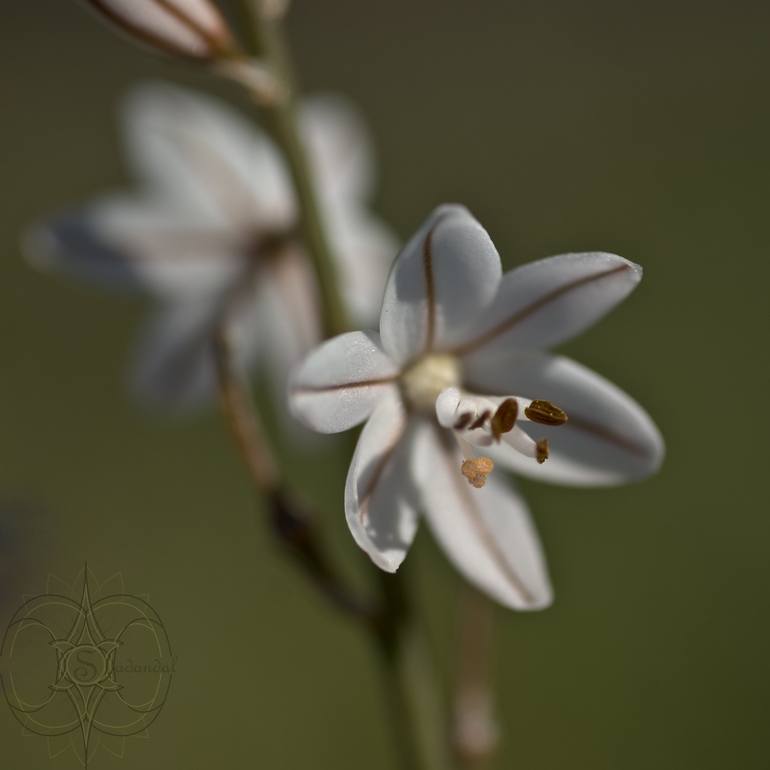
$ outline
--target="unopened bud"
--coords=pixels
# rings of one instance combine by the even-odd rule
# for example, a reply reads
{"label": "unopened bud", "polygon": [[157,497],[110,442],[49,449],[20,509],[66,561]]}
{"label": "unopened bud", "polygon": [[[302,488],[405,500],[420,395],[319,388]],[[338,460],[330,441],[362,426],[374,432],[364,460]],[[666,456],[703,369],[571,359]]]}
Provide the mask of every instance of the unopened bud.
{"label": "unopened bud", "polygon": [[208,61],[223,58],[231,54],[236,47],[229,29],[215,5],[209,0],[85,0],[90,6],[134,40],[172,55]]}

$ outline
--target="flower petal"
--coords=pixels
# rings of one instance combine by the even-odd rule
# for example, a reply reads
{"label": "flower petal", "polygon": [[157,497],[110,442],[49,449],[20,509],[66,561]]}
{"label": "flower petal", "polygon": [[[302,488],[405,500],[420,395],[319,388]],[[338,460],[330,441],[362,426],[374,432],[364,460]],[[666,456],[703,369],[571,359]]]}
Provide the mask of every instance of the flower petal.
{"label": "flower petal", "polygon": [[168,298],[219,293],[236,281],[246,267],[245,259],[239,255],[224,230],[199,224],[190,213],[181,211],[165,202],[153,199],[141,200],[125,196],[107,197],[79,211],[61,215],[32,229],[24,239],[24,250],[30,263],[42,269],[60,272],[107,287],[135,291],[149,291]]}
{"label": "flower petal", "polygon": [[437,539],[458,570],[474,585],[504,605],[516,609],[542,609],[552,602],[552,592],[540,543],[523,499],[493,473],[481,489],[470,487],[460,470],[462,460],[456,448],[444,440],[449,435],[426,423],[415,437],[415,455],[413,464],[416,483],[420,491],[425,515]]}
{"label": "flower petal", "polygon": [[301,103],[299,113],[299,124],[302,137],[306,144],[310,160],[314,167],[319,186],[326,195],[362,201],[371,193],[374,183],[374,166],[371,143],[363,121],[352,103],[341,95],[323,94],[307,98]]}
{"label": "flower petal", "polygon": [[127,146],[133,162],[152,186],[207,221],[255,229],[266,224],[273,228],[290,225],[294,215],[293,197],[287,173],[272,143],[237,114],[214,101],[165,84],[148,84],[134,90],[125,101],[124,112]]}
{"label": "flower petal", "polygon": [[213,340],[215,332],[225,317],[235,366],[243,375],[251,369],[266,345],[265,295],[272,285],[258,276],[243,288],[238,301],[228,305],[225,315],[225,296],[215,301],[193,300],[165,303],[151,318],[140,337],[135,356],[132,386],[138,397],[149,405],[175,411],[187,411],[201,406],[215,397],[218,386],[213,354]]}
{"label": "flower petal", "polygon": [[535,439],[548,438],[550,446],[550,458],[541,465],[504,446],[490,447],[489,455],[517,472],[543,481],[583,486],[618,484],[643,478],[659,470],[664,454],[663,439],[648,414],[624,392],[597,374],[568,358],[532,351],[513,353],[503,356],[485,351],[465,359],[465,377],[467,386],[475,392],[501,394],[509,393],[553,402],[567,413],[568,423],[554,427],[523,421],[518,424]]}
{"label": "flower petal", "polygon": [[289,388],[290,409],[298,419],[319,432],[330,433],[343,431],[360,423],[367,418],[382,397],[395,390],[395,378],[399,371],[382,349],[379,337],[375,332],[350,332],[333,338],[314,350],[292,375]]}
{"label": "flower petal", "polygon": [[343,297],[352,318],[362,327],[371,328],[377,325],[378,314],[388,273],[398,250],[398,242],[393,231],[380,220],[349,204],[334,203],[329,199],[324,207],[329,235],[332,242],[339,269],[338,276]]}
{"label": "flower petal", "polygon": [[485,347],[497,350],[545,348],[556,345],[578,335],[608,312],[631,292],[641,279],[641,267],[619,256],[597,252],[560,255],[529,263],[506,273],[499,285],[497,296],[468,334],[464,342],[456,347],[456,353],[466,353]]}
{"label": "flower petal", "polygon": [[364,328],[375,327],[388,272],[398,250],[398,242],[390,228],[365,208],[374,183],[374,167],[371,144],[364,124],[352,104],[345,98],[335,95],[322,95],[303,100],[299,110],[300,127],[315,174],[320,202],[335,256],[338,261],[338,277],[346,304],[353,318]]}
{"label": "flower petal", "polygon": [[197,407],[214,395],[216,387],[216,376],[212,355],[212,336],[217,316],[216,309],[209,303],[185,302],[166,305],[152,317],[140,336],[131,377],[132,389],[140,400],[153,407],[180,411]]}
{"label": "flower petal", "polygon": [[[284,409],[284,416],[288,417],[286,391],[290,373],[312,349],[322,342],[317,287],[310,267],[303,251],[298,248],[284,251],[279,259],[267,262],[260,274],[259,313],[251,322],[262,326],[267,365],[266,370],[269,374],[276,400]],[[288,419],[287,426],[297,430],[297,434],[307,438],[308,433],[299,427],[295,419]],[[240,327],[245,325],[241,320]]]}
{"label": "flower petal", "polygon": [[410,444],[406,415],[400,399],[393,393],[380,400],[363,429],[359,438],[346,481],[345,496],[346,519],[356,542],[370,557],[377,566],[388,572],[396,572],[413,540],[417,527],[417,495],[410,483],[408,464]]}
{"label": "flower petal", "polygon": [[463,206],[445,204],[434,211],[400,253],[388,279],[380,319],[380,331],[385,349],[399,363],[405,363],[424,351],[445,347],[461,340],[463,332],[495,294],[501,275],[499,255],[485,230]]}

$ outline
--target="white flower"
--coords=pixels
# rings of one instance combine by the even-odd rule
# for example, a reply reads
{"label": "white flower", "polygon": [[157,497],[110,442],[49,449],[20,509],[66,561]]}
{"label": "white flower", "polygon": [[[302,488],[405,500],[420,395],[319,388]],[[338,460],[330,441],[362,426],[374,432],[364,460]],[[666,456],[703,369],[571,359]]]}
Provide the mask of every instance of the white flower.
{"label": "white flower", "polygon": [[381,311],[379,332],[351,332],[330,340],[310,354],[293,375],[290,386],[290,407],[302,421],[321,432],[340,432],[366,420],[351,463],[345,490],[345,512],[354,539],[381,569],[396,571],[415,536],[419,511],[423,511],[440,545],[467,579],[505,605],[520,609],[542,608],[550,603],[552,594],[542,552],[524,501],[492,468],[494,462],[534,478],[565,484],[608,485],[641,478],[657,470],[663,457],[663,441],[648,415],[629,397],[601,377],[569,359],[541,351],[579,334],[627,296],[640,280],[641,268],[621,257],[602,253],[569,254],[536,261],[502,275],[499,255],[486,232],[463,206],[437,208],[401,252],[389,277]]}
{"label": "white flower", "polygon": [[[62,271],[108,286],[150,292],[159,304],[140,342],[134,380],[139,393],[151,400],[169,406],[195,405],[211,395],[216,387],[210,338],[226,317],[241,367],[248,367],[264,355],[282,393],[288,368],[321,339],[314,277],[299,239],[295,199],[285,166],[271,142],[236,115],[208,100],[169,86],[153,85],[140,88],[128,98],[124,112],[129,154],[144,185],[138,194],[110,196],[35,229],[25,245],[30,259],[38,266]],[[302,103],[299,122],[315,175],[320,203],[336,258],[343,294],[355,319],[372,323],[396,245],[391,232],[365,209],[373,184],[373,168],[364,128],[348,103],[337,97],[318,97]]]}

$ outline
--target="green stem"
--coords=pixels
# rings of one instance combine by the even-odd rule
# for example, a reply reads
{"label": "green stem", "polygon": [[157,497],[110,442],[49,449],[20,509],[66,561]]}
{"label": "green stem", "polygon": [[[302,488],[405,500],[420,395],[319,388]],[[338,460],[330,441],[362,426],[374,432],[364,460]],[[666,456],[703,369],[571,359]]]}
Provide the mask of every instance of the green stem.
{"label": "green stem", "polygon": [[349,328],[346,307],[340,291],[336,264],[333,258],[322,217],[317,194],[307,160],[305,150],[297,129],[295,89],[288,55],[280,22],[262,18],[258,10],[256,0],[244,0],[244,11],[251,16],[252,45],[262,64],[268,67],[282,82],[284,89],[282,97],[263,107],[266,126],[272,137],[283,153],[288,165],[299,207],[300,227],[316,273],[322,300],[324,324],[329,335],[341,333]]}
{"label": "green stem", "polygon": [[385,573],[378,570],[383,604],[378,622],[374,630],[381,654],[391,717],[397,736],[397,742],[400,749],[400,767],[406,770],[447,770],[451,765],[448,747],[445,737],[445,719],[436,685],[435,664],[423,634],[416,623],[404,584],[402,575]]}
{"label": "green stem", "polygon": [[[376,570],[381,588],[380,610],[373,619],[361,615],[381,656],[388,699],[401,753],[399,767],[405,770],[447,770],[451,765],[445,727],[445,717],[436,685],[435,666],[411,608],[401,575],[392,575]],[[244,13],[250,20],[251,48],[263,64],[276,75],[285,87],[285,97],[263,105],[267,127],[276,143],[284,153],[292,178],[300,210],[300,220],[304,238],[318,276],[325,323],[329,333],[338,333],[348,328],[347,314],[339,289],[339,284],[311,175],[297,129],[295,93],[290,62],[279,22],[265,18],[259,13],[258,0],[241,0]]]}
{"label": "green stem", "polygon": [[318,205],[316,193],[310,176],[307,172],[304,148],[297,134],[293,103],[268,111],[268,127],[276,140],[283,150],[293,179],[300,210],[300,225],[304,240],[312,256],[321,295],[324,323],[327,334],[333,336],[349,329],[346,306],[339,290],[338,270],[331,253]]}

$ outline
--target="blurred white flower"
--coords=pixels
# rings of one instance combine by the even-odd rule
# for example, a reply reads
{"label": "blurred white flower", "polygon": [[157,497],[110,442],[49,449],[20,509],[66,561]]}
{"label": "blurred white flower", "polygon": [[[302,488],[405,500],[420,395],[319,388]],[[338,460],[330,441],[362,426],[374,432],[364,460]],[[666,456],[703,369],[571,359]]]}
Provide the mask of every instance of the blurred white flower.
{"label": "blurred white flower", "polygon": [[[24,244],[29,260],[41,268],[66,272],[99,284],[148,292],[155,296],[158,306],[140,341],[133,379],[139,394],[162,405],[183,407],[197,404],[214,394],[216,380],[210,345],[217,328],[225,322],[240,367],[249,368],[262,356],[282,393],[288,368],[321,339],[315,279],[298,235],[297,208],[288,173],[273,143],[236,114],[206,99],[163,84],[141,87],[127,99],[124,113],[128,153],[144,185],[138,194],[109,196],[34,228]],[[301,104],[299,119],[345,298],[358,323],[374,321],[389,267],[397,248],[392,232],[365,208],[374,183],[371,153],[363,127],[350,105],[339,97],[312,98]]]}
{"label": "blurred white flower", "polygon": [[628,295],[641,279],[641,268],[621,257],[602,253],[569,254],[536,261],[502,275],[499,256],[487,233],[463,206],[440,206],[403,249],[388,280],[377,332],[352,332],[329,340],[308,356],[291,378],[290,407],[302,421],[321,432],[340,432],[366,420],[351,463],[345,490],[345,514],[355,540],[381,569],[396,571],[415,536],[419,511],[423,511],[438,541],[465,577],[504,605],[519,609],[540,609],[551,602],[552,593],[542,552],[524,500],[492,470],[495,462],[531,477],[570,485],[610,485],[646,476],[658,469],[664,453],[662,438],[647,414],[622,391],[572,360],[540,351],[578,335]]}
{"label": "blurred white flower", "polygon": [[136,41],[170,54],[196,59],[211,60],[227,55],[233,50],[233,38],[217,6],[208,0],[86,0],[87,4],[103,17]]}

